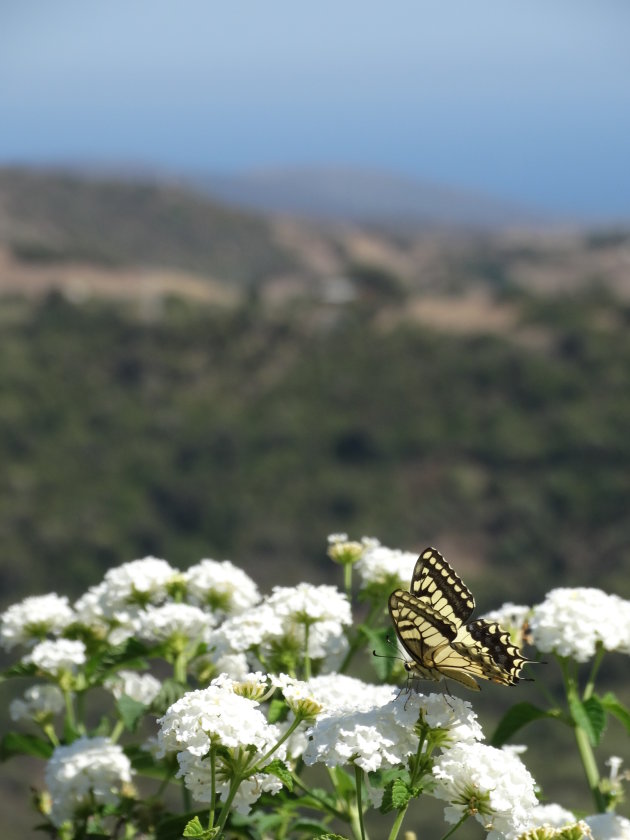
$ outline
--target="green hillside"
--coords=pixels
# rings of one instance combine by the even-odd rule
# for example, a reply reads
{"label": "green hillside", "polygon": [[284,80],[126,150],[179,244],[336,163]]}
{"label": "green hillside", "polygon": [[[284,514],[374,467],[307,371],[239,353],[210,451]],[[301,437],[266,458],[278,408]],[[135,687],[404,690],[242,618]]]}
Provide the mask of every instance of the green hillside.
{"label": "green hillside", "polygon": [[[424,238],[355,230],[287,227],[282,237],[272,221],[222,210],[192,195],[167,187],[0,172],[0,470],[0,608],[35,592],[78,595],[113,565],[152,553],[183,569],[203,557],[228,558],[246,569],[265,590],[278,583],[339,581],[324,552],[327,533],[376,536],[388,545],[413,550],[433,544],[443,551],[474,591],[481,612],[510,601],[535,603],[553,586],[597,586],[630,598],[630,436],[630,308],[624,257],[628,236],[622,232],[535,238]],[[208,305],[182,293],[159,294],[150,308],[141,299],[72,295],[72,284],[97,265],[133,286],[147,265],[180,269],[238,290],[229,305]],[[579,806],[570,749],[561,745],[559,764],[548,792]],[[25,800],[29,767],[6,765],[2,796]],[[614,662],[602,676],[606,686],[621,685],[622,665]],[[343,279],[351,293],[337,298],[325,293],[329,279]],[[496,721],[496,693],[482,695],[478,708]],[[294,278],[291,295],[278,294],[287,275]],[[21,812],[15,824],[32,824]]]}
{"label": "green hillside", "polygon": [[87,178],[71,174],[0,168],[0,239],[19,260],[40,264],[75,261],[113,268],[130,265],[175,267],[198,273],[212,275],[245,285],[262,280],[271,272],[292,267],[291,257],[278,245],[274,244],[270,226],[263,218],[216,205],[190,191],[177,186],[153,182]]}
{"label": "green hillside", "polygon": [[[3,306],[0,412],[0,533],[3,541],[2,590],[8,600],[35,588],[77,591],[108,566],[152,552],[184,566],[206,554],[229,556],[271,581],[320,575],[325,535],[335,530],[374,535],[393,545],[416,547],[451,539],[486,583],[484,600],[538,598],[551,584],[598,584],[629,594],[627,566],[630,531],[626,508],[630,484],[630,414],[628,309],[590,299],[544,307],[545,328],[553,330],[553,346],[536,351],[495,336],[456,337],[409,326],[383,331],[376,312],[357,305],[322,323],[311,306],[274,314],[254,305],[224,312],[173,301],[158,322],[148,324],[112,305],[75,306],[53,295],[34,306],[18,301]],[[618,326],[597,326],[613,309]]]}

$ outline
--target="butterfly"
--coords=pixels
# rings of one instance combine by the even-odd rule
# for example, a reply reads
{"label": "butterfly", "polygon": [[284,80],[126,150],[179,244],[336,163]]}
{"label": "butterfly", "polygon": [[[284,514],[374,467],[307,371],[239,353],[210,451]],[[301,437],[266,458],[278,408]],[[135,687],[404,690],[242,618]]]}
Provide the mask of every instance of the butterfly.
{"label": "butterfly", "polygon": [[529,662],[511,640],[510,635],[495,622],[482,619],[469,622],[476,603],[471,592],[438,551],[428,547],[420,556],[414,568],[409,591],[397,589],[389,597],[389,609],[397,636],[411,660],[405,662],[405,668],[411,675],[436,681],[446,678],[454,680],[473,690],[480,690],[476,679],[484,679],[507,686],[517,684],[523,665]]}

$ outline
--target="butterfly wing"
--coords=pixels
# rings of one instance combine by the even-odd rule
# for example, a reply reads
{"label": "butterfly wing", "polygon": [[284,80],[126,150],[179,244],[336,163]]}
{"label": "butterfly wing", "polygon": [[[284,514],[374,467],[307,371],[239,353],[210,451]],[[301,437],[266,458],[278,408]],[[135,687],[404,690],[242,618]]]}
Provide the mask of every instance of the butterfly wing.
{"label": "butterfly wing", "polygon": [[461,628],[428,604],[422,602],[412,594],[403,590],[397,590],[391,594],[389,601],[390,614],[398,637],[403,647],[412,660],[404,664],[409,672],[422,678],[438,681],[445,677],[458,681],[473,690],[478,690],[477,682],[465,671],[469,661],[452,647],[452,643],[457,637]]}
{"label": "butterfly wing", "polygon": [[423,678],[439,681],[443,677],[455,680],[474,690],[478,690],[477,677],[507,686],[517,684],[523,664],[531,661],[522,656],[518,647],[512,643],[509,634],[497,624],[483,619],[467,623],[474,609],[475,603],[471,592],[438,551],[428,547],[420,556],[414,569],[409,593],[398,588],[389,598],[389,609],[398,638],[412,661],[405,663],[407,670]]}
{"label": "butterfly wing", "polygon": [[411,594],[424,604],[428,604],[444,618],[449,620],[458,627],[468,621],[475,607],[475,602],[471,592],[438,551],[429,547],[422,552],[415,566],[410,587]]}
{"label": "butterfly wing", "polygon": [[523,665],[531,661],[523,657],[519,649],[511,640],[509,633],[501,628],[497,623],[479,619],[460,629],[456,637],[451,643],[454,650],[469,659],[469,672],[477,676],[506,686],[518,683]]}

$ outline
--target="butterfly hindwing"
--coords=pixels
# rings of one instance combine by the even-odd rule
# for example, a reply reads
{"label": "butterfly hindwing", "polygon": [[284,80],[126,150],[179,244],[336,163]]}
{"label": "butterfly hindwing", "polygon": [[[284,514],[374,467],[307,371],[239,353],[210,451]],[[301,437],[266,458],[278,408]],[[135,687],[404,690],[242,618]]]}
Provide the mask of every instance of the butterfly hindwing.
{"label": "butterfly hindwing", "polygon": [[519,675],[523,665],[528,661],[521,653],[517,645],[512,642],[509,633],[494,622],[480,619],[470,623],[467,627],[462,629],[452,644],[455,649],[459,651],[465,650],[472,662],[476,662],[481,668],[483,672],[481,676],[494,682],[506,685],[515,685],[519,680]]}
{"label": "butterfly hindwing", "polygon": [[444,677],[455,680],[474,690],[480,690],[475,678],[485,679],[504,685],[513,685],[518,682],[522,666],[528,661],[510,639],[509,634],[496,623],[482,619],[467,623],[475,606],[474,598],[466,586],[438,551],[429,547],[420,556],[415,567],[409,592],[399,589],[392,593],[389,600],[389,609],[397,635],[404,649],[412,659],[404,664],[409,672],[421,677],[438,681]]}

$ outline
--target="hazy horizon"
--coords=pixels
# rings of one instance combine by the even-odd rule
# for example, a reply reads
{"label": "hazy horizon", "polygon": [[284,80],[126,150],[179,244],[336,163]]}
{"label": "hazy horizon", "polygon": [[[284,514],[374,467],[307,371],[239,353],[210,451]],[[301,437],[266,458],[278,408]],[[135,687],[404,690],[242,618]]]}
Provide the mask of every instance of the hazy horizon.
{"label": "hazy horizon", "polygon": [[597,221],[630,219],[630,94],[629,5],[622,0],[559,0],[552,4],[537,0],[521,5],[482,0],[472,6],[460,0],[437,4],[407,0],[376,8],[350,0],[338,5],[326,0],[313,9],[279,0],[262,7],[236,0],[227,6],[196,0],[177,7],[162,0],[90,5],[71,0],[44,7],[28,2],[0,11],[0,164],[72,165],[137,168],[166,173],[216,174],[305,167],[344,167],[382,172],[487,195],[535,209]]}

